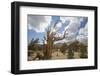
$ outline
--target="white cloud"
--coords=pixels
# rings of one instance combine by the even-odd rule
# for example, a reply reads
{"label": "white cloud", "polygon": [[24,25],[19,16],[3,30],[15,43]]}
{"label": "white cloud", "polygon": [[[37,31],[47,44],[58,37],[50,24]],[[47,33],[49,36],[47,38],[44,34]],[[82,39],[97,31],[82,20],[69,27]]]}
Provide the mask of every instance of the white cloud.
{"label": "white cloud", "polygon": [[44,32],[46,27],[48,27],[49,23],[50,25],[51,20],[51,16],[40,16],[32,15],[28,15],[28,28],[32,30],[32,29],[38,32]]}
{"label": "white cloud", "polygon": [[29,24],[28,25],[28,29],[33,30],[32,26]]}
{"label": "white cloud", "polygon": [[87,36],[88,34],[88,25],[86,23],[85,27],[80,29],[79,34],[82,35]]}
{"label": "white cloud", "polygon": [[68,34],[66,37],[67,42],[70,41],[72,41],[76,39],[76,33],[78,30],[80,26],[80,18],[78,17],[60,17],[60,20],[64,23],[67,21],[69,21],[69,24],[65,27],[65,31],[67,29],[67,31],[66,31]]}
{"label": "white cloud", "polygon": [[77,36],[77,40],[78,40],[83,43],[86,44],[88,41],[88,24],[86,24],[85,27],[80,29],[79,31],[79,35]]}
{"label": "white cloud", "polygon": [[59,28],[63,25],[62,24],[60,21],[59,23],[57,23],[56,27]]}
{"label": "white cloud", "polygon": [[[65,31],[67,29],[68,36],[67,34],[66,37],[66,38],[60,41],[59,42],[72,42],[76,40],[79,40],[80,42],[87,43],[88,37],[87,38],[88,34],[88,27],[87,23],[86,25],[83,29],[82,27],[79,31],[80,25],[80,23],[85,19],[81,17],[60,17],[60,20],[64,23],[67,21],[69,21],[69,24],[65,27]],[[79,34],[77,37],[76,34],[78,31],[79,33]],[[57,42],[57,43],[58,43],[58,42]]]}
{"label": "white cloud", "polygon": [[[61,26],[62,28],[62,24],[63,22],[63,24],[69,21],[69,23],[70,24],[66,25],[65,29],[67,29],[68,36],[67,34],[66,37],[66,38],[62,40],[58,41],[59,42],[68,42],[75,41],[77,39],[81,42],[85,42],[86,44],[87,40],[88,36],[87,38],[88,34],[88,27],[87,23],[85,27],[80,29],[80,31],[79,29],[80,25],[80,22],[83,21],[83,18],[81,17],[82,18],[78,17],[60,17],[60,19],[62,22],[61,24],[61,22],[58,23],[56,27],[56,29],[52,28],[51,27],[52,30],[52,32],[56,32]],[[33,30],[35,30],[37,32],[45,32],[45,29],[50,25],[51,26],[50,23],[52,18],[51,17],[53,16],[40,16],[32,15],[28,15],[28,29]],[[64,29],[63,33],[59,33],[60,38],[62,36],[63,36],[65,30]],[[79,34],[76,38],[76,32],[78,32],[78,29],[79,30]]]}
{"label": "white cloud", "polygon": [[70,21],[69,25],[64,29],[68,29],[69,34],[70,33],[73,33],[77,31],[80,26],[80,19],[77,17],[67,17],[69,18],[65,17],[67,18],[65,19]]}
{"label": "white cloud", "polygon": [[60,17],[60,20],[64,23],[67,21],[69,21],[73,19],[73,17]]}

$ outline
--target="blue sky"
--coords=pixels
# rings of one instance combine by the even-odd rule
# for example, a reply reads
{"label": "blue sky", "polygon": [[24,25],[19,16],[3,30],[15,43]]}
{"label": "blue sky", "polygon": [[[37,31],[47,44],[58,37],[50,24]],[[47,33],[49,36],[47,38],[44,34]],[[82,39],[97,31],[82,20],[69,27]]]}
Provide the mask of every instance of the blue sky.
{"label": "blue sky", "polygon": [[[42,43],[43,38],[45,34],[45,31],[48,26],[54,26],[54,25],[58,20],[58,22],[57,26],[56,26],[58,30],[56,31],[61,35],[62,35],[66,27],[68,29],[69,35],[65,37],[67,38],[63,40],[63,42],[66,41],[66,42],[68,41],[72,41],[74,39],[78,39],[80,41],[86,41],[84,40],[88,41],[86,40],[88,36],[87,33],[88,32],[87,29],[88,18],[86,17],[75,17],[61,16],[40,16],[32,15],[28,15],[28,41],[30,41],[33,37],[34,39],[39,38],[39,43]],[[62,23],[59,22],[62,21]]]}

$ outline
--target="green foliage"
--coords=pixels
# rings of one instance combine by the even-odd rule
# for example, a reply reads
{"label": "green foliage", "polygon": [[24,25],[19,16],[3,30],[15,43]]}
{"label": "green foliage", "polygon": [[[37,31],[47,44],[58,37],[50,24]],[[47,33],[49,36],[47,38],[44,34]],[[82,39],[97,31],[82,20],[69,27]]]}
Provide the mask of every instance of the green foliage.
{"label": "green foliage", "polygon": [[68,46],[65,42],[61,47],[60,49],[62,53],[66,53],[65,52],[68,48]]}
{"label": "green foliage", "polygon": [[74,54],[73,50],[70,49],[68,52],[68,59],[73,59],[74,58]]}
{"label": "green foliage", "polygon": [[68,54],[68,58],[71,59],[73,58],[75,50],[76,51],[80,53],[80,58],[87,58],[88,57],[87,54],[87,46],[86,45],[81,43],[77,41],[76,41],[72,43],[68,46],[68,51],[69,49]]}
{"label": "green foliage", "polygon": [[78,51],[79,47],[77,46],[79,46],[79,42],[77,41],[74,42],[69,45],[69,49],[70,48],[75,51]]}
{"label": "green foliage", "polygon": [[80,58],[87,58],[88,57],[87,54],[87,46],[81,43],[79,47],[80,47]]}

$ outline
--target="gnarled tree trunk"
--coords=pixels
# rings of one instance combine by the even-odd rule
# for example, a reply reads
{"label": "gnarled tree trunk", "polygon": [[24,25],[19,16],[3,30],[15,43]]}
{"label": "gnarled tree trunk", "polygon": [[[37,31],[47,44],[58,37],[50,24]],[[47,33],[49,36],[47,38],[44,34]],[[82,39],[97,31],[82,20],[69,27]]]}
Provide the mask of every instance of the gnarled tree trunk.
{"label": "gnarled tree trunk", "polygon": [[[46,33],[46,37],[44,37],[44,38],[46,42],[45,49],[44,50],[45,52],[44,53],[45,59],[50,59],[51,57],[54,44],[55,41],[58,41],[64,39],[66,34],[67,29],[65,30],[63,35],[61,36],[63,37],[59,37],[58,35],[58,37],[54,35],[57,35],[57,31],[54,32],[51,30],[55,29],[55,27],[57,23],[56,22],[53,28],[54,29],[50,29],[53,27],[49,27]],[[45,43],[44,42],[44,44],[45,44]]]}

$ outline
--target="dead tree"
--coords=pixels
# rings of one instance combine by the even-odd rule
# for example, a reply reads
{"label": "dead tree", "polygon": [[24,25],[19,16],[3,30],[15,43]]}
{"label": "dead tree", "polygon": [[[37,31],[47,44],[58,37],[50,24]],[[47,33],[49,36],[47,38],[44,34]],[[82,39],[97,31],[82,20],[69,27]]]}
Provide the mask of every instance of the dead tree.
{"label": "dead tree", "polygon": [[[65,30],[63,35],[61,36],[60,37],[58,33],[57,35],[58,30],[54,31],[52,31],[56,29],[56,26],[59,21],[57,21],[52,28],[52,26],[49,26],[46,32],[46,35],[44,37],[44,41],[46,41],[46,45],[44,42],[45,47],[44,51],[44,55],[46,59],[50,59],[51,57],[53,47],[54,43],[55,42],[61,40],[63,40],[68,33],[66,33],[67,29]],[[62,25],[64,24],[60,21],[62,24]],[[60,28],[59,27],[59,29],[60,29]]]}

